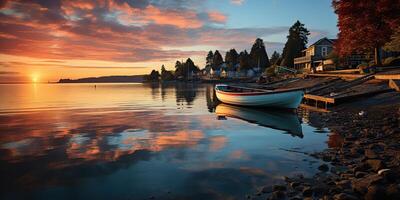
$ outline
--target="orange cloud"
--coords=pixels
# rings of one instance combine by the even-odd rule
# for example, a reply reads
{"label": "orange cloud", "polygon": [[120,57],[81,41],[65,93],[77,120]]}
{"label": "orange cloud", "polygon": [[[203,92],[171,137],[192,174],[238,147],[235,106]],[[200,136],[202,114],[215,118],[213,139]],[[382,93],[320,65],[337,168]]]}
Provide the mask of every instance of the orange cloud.
{"label": "orange cloud", "polygon": [[208,12],[208,16],[210,20],[210,21],[218,23],[226,23],[227,19],[227,17],[223,14],[217,11],[210,11],[212,12]]}
{"label": "orange cloud", "polygon": [[171,25],[176,26],[180,28],[199,28],[203,26],[203,22],[198,19],[197,14],[195,11],[189,10],[185,11],[171,10],[160,10],[160,9],[153,6],[148,6],[144,11],[145,15],[144,18],[154,21],[154,23],[164,25]]}
{"label": "orange cloud", "polygon": [[[255,38],[265,35],[287,32],[287,27],[274,29],[260,28],[237,29],[217,28],[209,25],[213,23],[224,23],[228,20],[225,15],[217,11],[197,10],[184,6],[180,7],[167,1],[161,5],[145,1],[136,2],[122,0],[114,1],[95,0],[65,1],[33,1],[29,3],[22,1],[10,1],[6,4],[0,10],[6,9],[9,11],[0,13],[0,55],[10,55],[22,57],[14,60],[3,60],[3,62],[21,62],[23,57],[46,59],[56,59],[61,61],[80,60],[90,60],[114,62],[113,67],[122,62],[140,63],[149,62],[164,62],[174,63],[174,60],[204,56],[210,48],[223,49],[235,48],[239,50],[251,45]],[[204,63],[197,63],[201,68]],[[147,66],[152,69],[157,66]],[[203,62],[205,59],[198,59]]]}

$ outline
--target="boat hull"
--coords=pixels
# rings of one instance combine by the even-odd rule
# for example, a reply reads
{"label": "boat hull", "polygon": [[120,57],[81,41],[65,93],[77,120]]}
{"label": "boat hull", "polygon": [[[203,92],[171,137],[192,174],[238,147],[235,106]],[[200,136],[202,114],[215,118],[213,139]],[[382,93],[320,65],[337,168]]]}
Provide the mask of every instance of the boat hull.
{"label": "boat hull", "polygon": [[216,87],[216,95],[219,100],[224,103],[235,105],[246,106],[254,106],[271,107],[286,108],[293,109],[298,108],[303,98],[304,94],[303,90],[295,90],[280,92],[269,92],[249,94],[250,93],[242,93],[244,94],[226,92],[221,90]]}

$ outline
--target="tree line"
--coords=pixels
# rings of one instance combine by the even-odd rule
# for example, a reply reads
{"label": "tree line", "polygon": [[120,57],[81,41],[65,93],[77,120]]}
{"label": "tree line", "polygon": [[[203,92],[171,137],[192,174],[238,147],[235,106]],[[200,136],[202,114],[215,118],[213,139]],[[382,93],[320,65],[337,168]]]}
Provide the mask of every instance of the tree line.
{"label": "tree line", "polygon": [[200,71],[199,67],[195,65],[193,61],[189,58],[184,62],[182,61],[176,61],[175,66],[175,70],[166,70],[165,66],[163,64],[161,67],[161,73],[158,71],[153,69],[150,74],[145,76],[144,78],[148,81],[157,81],[162,80],[166,81],[178,79],[185,80],[189,80],[192,75],[197,73]]}
{"label": "tree line", "polygon": [[[264,42],[261,38],[257,38],[254,42],[249,53],[245,49],[239,53],[233,48],[226,52],[224,59],[219,50],[209,51],[206,57],[205,71],[215,70],[221,70],[224,63],[226,71],[245,71],[254,68],[258,68],[262,71],[268,68],[272,65],[284,65],[289,67],[293,67],[294,58],[301,56],[301,52],[306,48],[309,32],[300,21],[296,21],[290,28],[282,54],[274,51],[269,59]],[[156,70],[154,70],[144,78],[151,81],[160,80],[189,79],[192,74],[200,71],[199,67],[195,65],[189,57],[186,62],[176,61],[174,71],[170,71],[166,70],[164,65],[161,66],[161,74]]]}
{"label": "tree line", "polygon": [[247,70],[251,68],[258,67],[262,70],[264,70],[272,65],[283,65],[289,67],[293,67],[294,63],[294,58],[301,56],[302,50],[306,49],[306,45],[308,41],[308,36],[310,33],[300,21],[296,21],[289,29],[289,32],[287,38],[282,54],[274,51],[269,60],[269,58],[266,51],[266,47],[263,40],[261,38],[257,38],[253,44],[249,54],[245,49],[239,53],[234,49],[227,51],[225,55],[225,62],[224,61],[219,51],[217,49],[215,52],[209,51],[206,58],[206,69],[209,68],[209,69],[218,70],[222,63],[226,64],[226,70],[233,70],[237,69],[239,71]]}
{"label": "tree line", "polygon": [[206,58],[206,63],[205,70],[220,70],[223,64],[225,63],[226,70],[231,71],[235,70],[244,71],[256,67],[263,69],[270,67],[270,63],[263,40],[261,38],[257,38],[254,43],[249,54],[246,49],[238,53],[234,48],[227,51],[225,55],[225,60],[217,49],[215,52],[209,51]]}
{"label": "tree line", "polygon": [[[332,5],[336,14],[338,15],[338,40],[334,45],[333,57],[337,59],[356,53],[364,53],[368,54],[374,51],[375,65],[381,65],[381,57],[380,53],[382,48],[388,51],[400,51],[400,11],[400,1],[396,0],[355,1],[333,0]],[[249,54],[245,49],[239,53],[234,49],[227,51],[224,59],[218,50],[214,51],[209,51],[206,57],[206,70],[219,70],[224,63],[227,70],[236,70],[240,71],[247,70],[251,68],[258,67],[262,70],[268,68],[272,65],[279,65],[289,67],[294,67],[294,58],[302,56],[302,52],[306,47],[310,33],[306,27],[300,21],[296,21],[288,30],[287,40],[281,53],[274,51],[269,59],[263,39],[257,38],[252,47]],[[186,79],[192,73],[198,72],[199,69],[189,57],[185,62],[177,61],[175,65],[175,71],[167,71],[163,65],[160,73],[155,70],[145,77],[151,80],[170,80],[180,77]],[[369,14],[364,16],[367,12]]]}

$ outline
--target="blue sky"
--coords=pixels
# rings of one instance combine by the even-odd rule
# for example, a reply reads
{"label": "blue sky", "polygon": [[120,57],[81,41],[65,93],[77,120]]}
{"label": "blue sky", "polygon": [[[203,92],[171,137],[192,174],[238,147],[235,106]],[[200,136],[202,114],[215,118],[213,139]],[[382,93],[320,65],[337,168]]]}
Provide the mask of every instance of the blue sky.
{"label": "blue sky", "polygon": [[[226,25],[229,28],[252,27],[268,27],[291,26],[296,20],[300,20],[310,30],[321,33],[324,36],[335,39],[338,31],[336,24],[337,24],[337,17],[331,6],[331,0],[309,0],[305,1],[295,0],[244,0],[239,6],[225,1],[212,1],[209,6],[216,8],[228,16],[228,19]],[[266,37],[271,39],[275,42],[286,42],[286,34],[279,34],[272,37]],[[313,41],[317,40],[317,38],[309,38]]]}

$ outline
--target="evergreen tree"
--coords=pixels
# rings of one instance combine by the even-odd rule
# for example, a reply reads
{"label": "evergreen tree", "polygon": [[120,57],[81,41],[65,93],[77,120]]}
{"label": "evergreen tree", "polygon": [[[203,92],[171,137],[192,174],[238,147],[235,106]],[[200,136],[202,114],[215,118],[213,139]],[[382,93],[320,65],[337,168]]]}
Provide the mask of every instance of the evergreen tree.
{"label": "evergreen tree", "polygon": [[305,49],[308,42],[308,38],[309,32],[300,21],[296,21],[292,27],[291,26],[289,30],[289,34],[287,37],[287,41],[284,47],[282,55],[282,60],[281,65],[289,67],[293,67],[294,65],[294,58],[297,57],[301,56],[301,51]]}
{"label": "evergreen tree", "polygon": [[161,80],[173,80],[174,76],[173,78],[173,73],[170,71],[166,70],[164,65],[162,65],[161,68]]}
{"label": "evergreen tree", "polygon": [[159,81],[159,79],[160,75],[158,71],[154,70],[152,70],[149,76],[149,80],[152,81]]}
{"label": "evergreen tree", "polygon": [[239,55],[235,49],[230,49],[230,51],[226,52],[225,58],[225,62],[229,70],[233,70],[235,66],[239,61],[238,58],[239,60]]}
{"label": "evergreen tree", "polygon": [[190,58],[188,58],[185,63],[186,69],[188,71],[185,71],[192,74],[193,73],[198,73],[196,72],[201,71],[199,69]]}
{"label": "evergreen tree", "polygon": [[271,56],[270,61],[271,65],[276,65],[280,64],[278,62],[280,58],[280,54],[277,52],[275,50]]}
{"label": "evergreen tree", "polygon": [[182,63],[180,61],[176,61],[175,66],[175,75],[176,77],[183,76],[184,72],[183,69],[184,71],[183,67],[184,68]]}
{"label": "evergreen tree", "polygon": [[244,50],[244,51],[240,53],[239,58],[239,70],[241,71],[245,71],[251,68],[252,67],[251,64],[251,58],[249,54],[248,54],[246,50]]}
{"label": "evergreen tree", "polygon": [[189,57],[186,61],[187,62],[181,63],[180,61],[176,61],[175,68],[175,76],[178,77],[182,77],[186,79],[189,78],[190,75],[199,71],[200,71],[199,69]]}
{"label": "evergreen tree", "polygon": [[209,51],[207,56],[206,59],[206,68],[212,67],[213,63],[214,55],[212,51]]}
{"label": "evergreen tree", "polygon": [[164,65],[162,65],[161,68],[161,75],[166,72],[166,70]]}
{"label": "evergreen tree", "polygon": [[217,49],[214,54],[213,59],[212,69],[215,70],[219,69],[220,67],[223,63],[223,59],[221,55]]}
{"label": "evergreen tree", "polygon": [[261,68],[263,70],[271,65],[270,64],[268,57],[263,40],[259,38],[257,38],[254,43],[252,47],[250,52],[250,56],[252,61],[252,64],[253,66]]}

